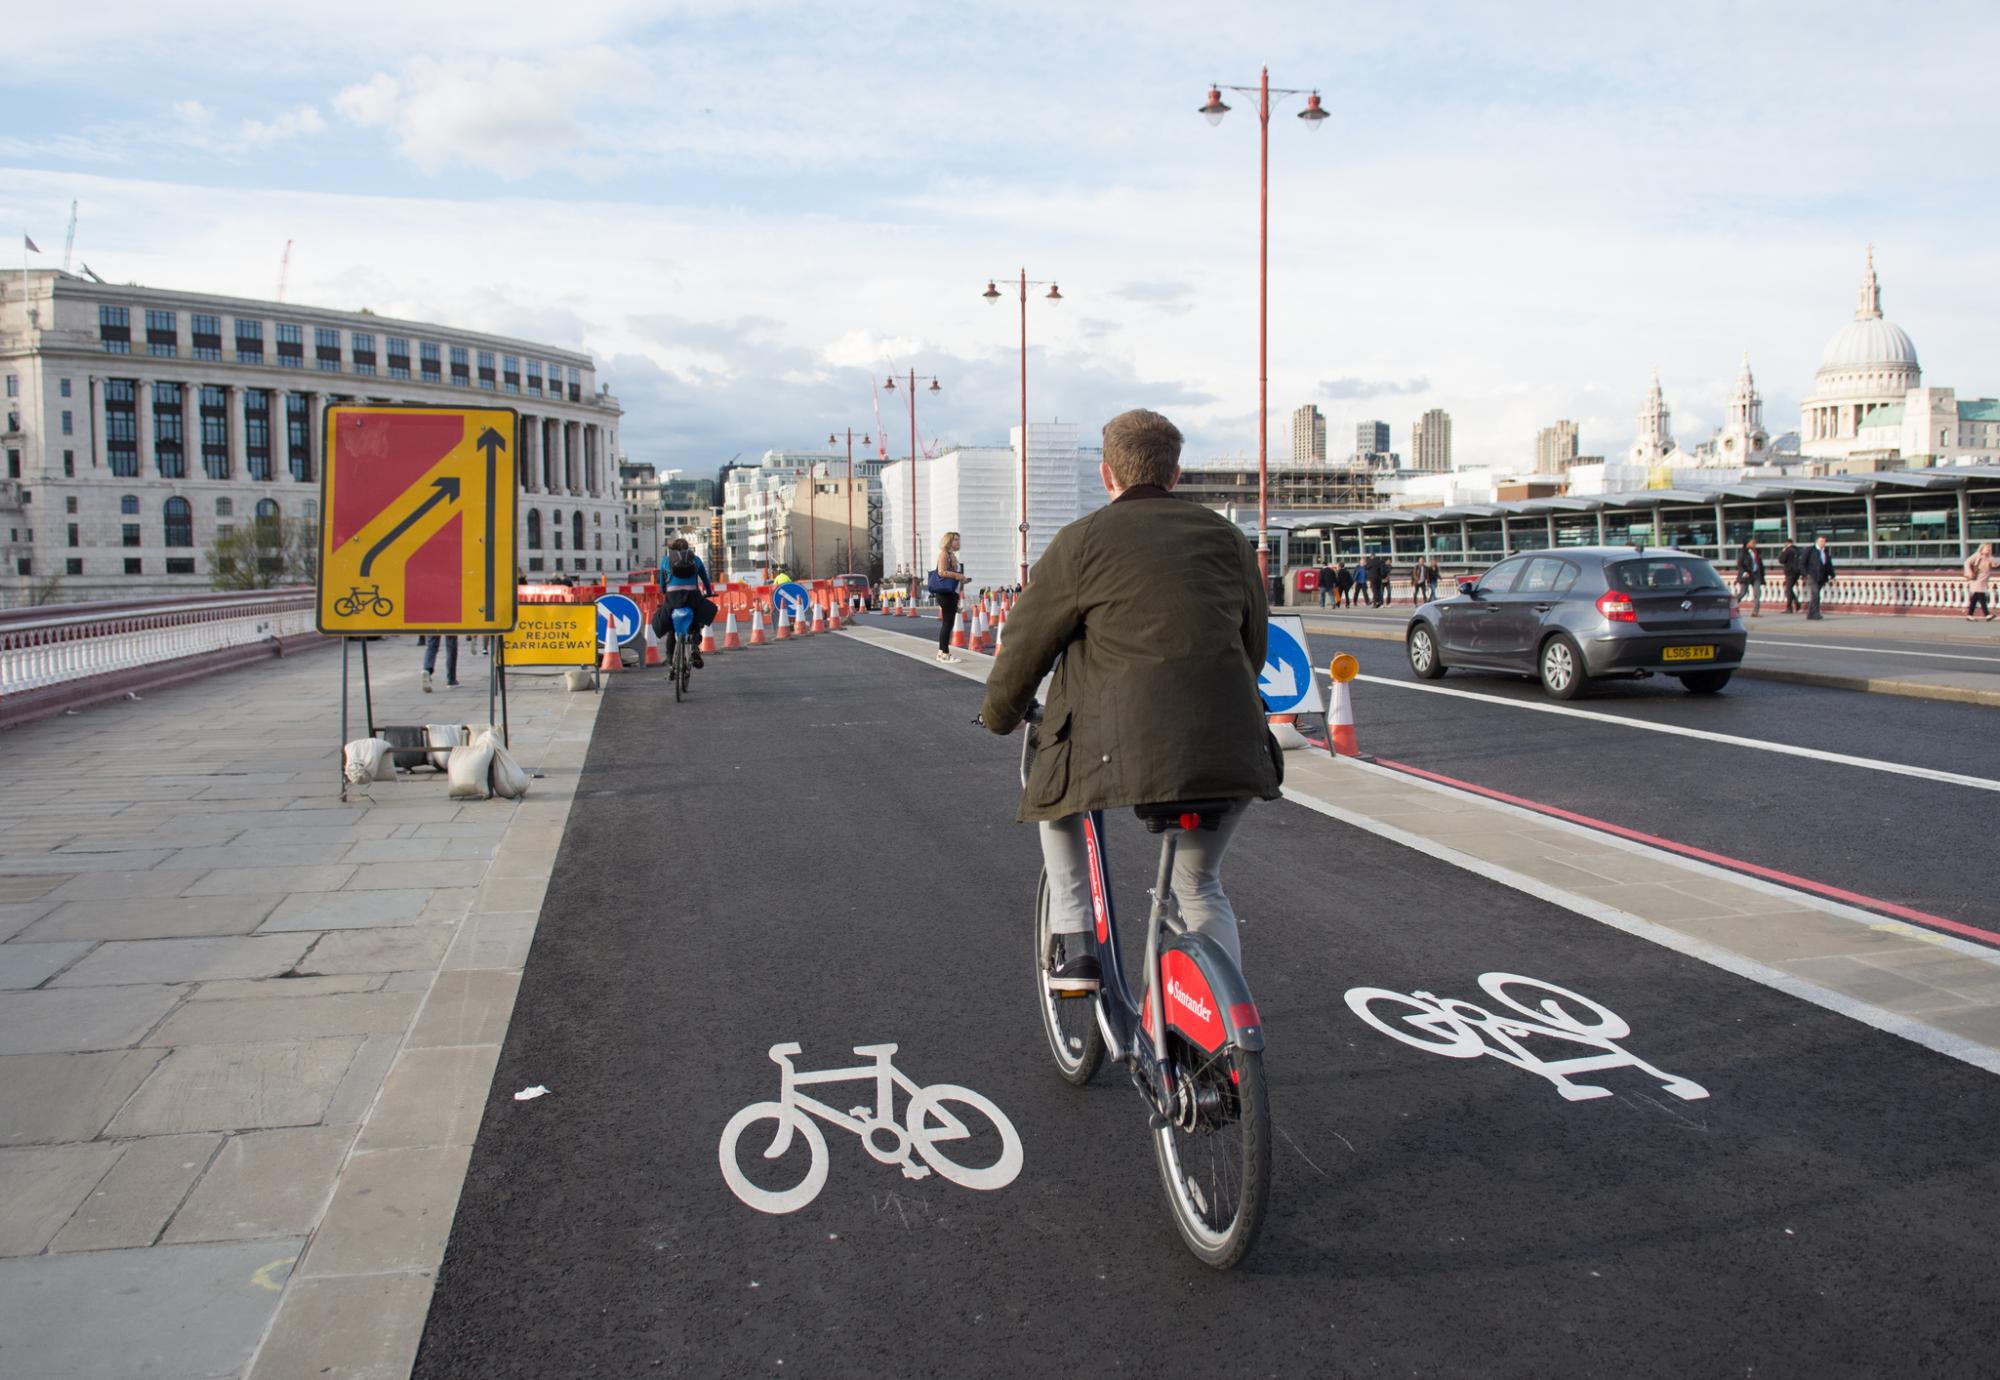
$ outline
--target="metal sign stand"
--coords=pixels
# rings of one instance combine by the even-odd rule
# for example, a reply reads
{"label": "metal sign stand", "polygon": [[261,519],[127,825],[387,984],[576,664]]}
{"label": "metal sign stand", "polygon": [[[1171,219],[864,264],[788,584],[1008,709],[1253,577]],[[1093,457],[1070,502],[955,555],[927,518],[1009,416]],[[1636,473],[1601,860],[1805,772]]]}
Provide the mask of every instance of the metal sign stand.
{"label": "metal sign stand", "polygon": [[368,737],[376,737],[372,707],[372,683],[370,677],[367,638],[342,637],[341,728],[341,739],[337,754],[340,772],[340,798],[343,804],[348,800],[348,781],[346,775],[345,748],[350,738],[350,682],[349,661],[350,643],[360,641],[361,678]]}

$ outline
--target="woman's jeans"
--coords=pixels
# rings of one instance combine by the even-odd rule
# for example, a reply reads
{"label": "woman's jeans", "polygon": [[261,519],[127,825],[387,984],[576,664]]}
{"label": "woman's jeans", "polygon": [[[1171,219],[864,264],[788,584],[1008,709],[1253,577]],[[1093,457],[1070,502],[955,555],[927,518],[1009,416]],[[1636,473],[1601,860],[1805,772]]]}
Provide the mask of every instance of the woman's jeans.
{"label": "woman's jeans", "polygon": [[424,639],[423,669],[427,674],[434,672],[440,641],[444,643],[447,682],[455,685],[457,681],[458,637],[454,635],[433,635]]}
{"label": "woman's jeans", "polygon": [[1972,592],[1969,597],[1967,612],[1967,616],[1971,616],[1990,612],[1989,595],[1985,592]]}
{"label": "woman's jeans", "polygon": [[941,613],[938,645],[940,652],[950,653],[953,632],[956,626],[961,595],[954,593],[940,593],[935,596]]}
{"label": "woman's jeans", "polygon": [[[1248,802],[1240,800],[1221,816],[1214,831],[1197,830],[1180,832],[1170,886],[1186,926],[1215,940],[1241,969],[1241,955],[1237,919],[1220,883],[1221,861]],[[1093,929],[1090,874],[1081,814],[1037,825],[1049,880],[1051,932],[1062,934],[1082,933]]]}

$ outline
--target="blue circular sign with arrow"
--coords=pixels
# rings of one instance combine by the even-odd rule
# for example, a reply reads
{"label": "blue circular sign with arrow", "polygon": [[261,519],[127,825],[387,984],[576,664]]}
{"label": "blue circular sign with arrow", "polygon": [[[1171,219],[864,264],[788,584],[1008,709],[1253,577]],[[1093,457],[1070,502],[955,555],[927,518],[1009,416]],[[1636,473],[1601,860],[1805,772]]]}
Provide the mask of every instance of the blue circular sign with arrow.
{"label": "blue circular sign with arrow", "polygon": [[808,614],[810,598],[804,587],[795,582],[774,586],[773,593],[774,606],[781,608],[789,607],[790,611],[801,618]]}
{"label": "blue circular sign with arrow", "polygon": [[1267,625],[1267,657],[1258,679],[1258,689],[1268,714],[1324,713],[1324,709],[1307,650],[1302,619],[1287,615],[1273,615]]}
{"label": "blue circular sign with arrow", "polygon": [[596,600],[596,636],[599,645],[623,645],[639,635],[644,624],[644,617],[636,601],[623,594],[606,594]]}

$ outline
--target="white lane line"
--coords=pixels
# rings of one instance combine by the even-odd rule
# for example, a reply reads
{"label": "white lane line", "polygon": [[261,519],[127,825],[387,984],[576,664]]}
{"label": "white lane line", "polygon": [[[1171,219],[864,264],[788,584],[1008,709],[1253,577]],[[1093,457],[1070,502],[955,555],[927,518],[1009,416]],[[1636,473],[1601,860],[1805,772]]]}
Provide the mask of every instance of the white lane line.
{"label": "white lane line", "polygon": [[1749,646],[1752,651],[1761,643],[1775,647],[1811,650],[1837,650],[1876,655],[1919,657],[1995,663],[2000,663],[2000,656],[1937,653],[1912,650],[1821,643],[1808,639],[1791,639],[1768,636],[1759,636],[1750,642]]}
{"label": "white lane line", "polygon": [[2000,780],[1975,776],[1675,725],[1650,722],[1567,706],[1504,698],[1475,692],[1363,674],[1360,681],[1417,692],[1467,699],[1507,708],[1567,717],[1618,727],[1682,737],[1988,791],[2000,792]]}
{"label": "white lane line", "polygon": [[[1991,1073],[2000,1074],[2000,1051],[1910,1017],[1889,1011],[1738,954],[1713,943],[1659,925],[1604,902],[1584,897],[1541,881],[1287,786],[1282,789],[1284,798],[1316,812],[1595,921],[1912,1042]],[[1734,874],[1726,874],[1733,881],[1743,880]]]}

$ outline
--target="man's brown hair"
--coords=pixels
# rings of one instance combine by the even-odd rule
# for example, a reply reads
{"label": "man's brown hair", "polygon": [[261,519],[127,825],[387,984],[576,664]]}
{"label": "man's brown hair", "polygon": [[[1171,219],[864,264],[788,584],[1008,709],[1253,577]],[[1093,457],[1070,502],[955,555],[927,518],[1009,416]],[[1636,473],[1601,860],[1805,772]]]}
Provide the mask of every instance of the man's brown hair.
{"label": "man's brown hair", "polygon": [[1103,427],[1104,459],[1121,489],[1129,489],[1141,485],[1170,486],[1176,478],[1183,437],[1179,430],[1164,416],[1148,409],[1133,409],[1116,417]]}

